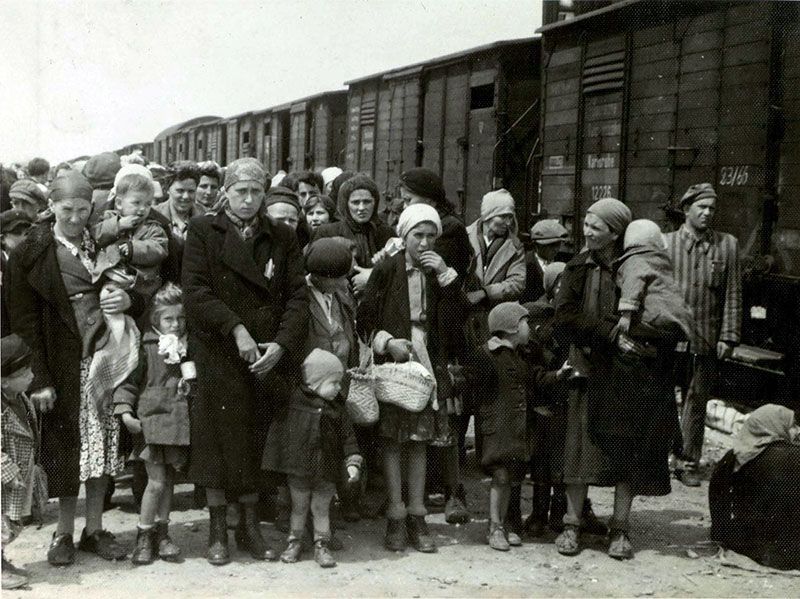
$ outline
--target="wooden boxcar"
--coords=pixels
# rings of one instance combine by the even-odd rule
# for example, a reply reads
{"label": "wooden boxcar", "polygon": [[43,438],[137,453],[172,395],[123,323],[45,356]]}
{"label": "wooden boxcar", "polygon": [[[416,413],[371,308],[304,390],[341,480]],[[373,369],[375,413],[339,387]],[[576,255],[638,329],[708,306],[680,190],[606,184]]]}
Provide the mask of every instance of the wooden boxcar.
{"label": "wooden boxcar", "polygon": [[155,162],[165,165],[177,160],[190,160],[189,156],[195,153],[193,133],[198,126],[213,123],[218,123],[222,117],[214,116],[203,116],[194,118],[166,129],[158,134],[154,141],[154,158]]}
{"label": "wooden boxcar", "polygon": [[534,156],[538,131],[539,61],[539,38],[526,39],[503,41],[348,82],[349,88],[346,168],[371,173],[386,198],[394,197],[398,180],[403,171],[416,166],[427,166],[442,176],[448,195],[468,222],[478,216],[481,198],[488,190],[507,187],[517,200],[521,223],[528,223],[528,206],[536,204],[537,182],[533,174],[539,171]]}
{"label": "wooden boxcar", "polygon": [[626,0],[541,28],[543,45],[541,138],[542,142],[541,207],[546,213],[563,219],[579,242],[581,217],[592,202],[604,196],[619,197],[631,207],[635,217],[653,219],[669,227],[663,206],[675,202],[692,183],[711,182],[719,195],[716,228],[737,235],[746,264],[745,340],[786,353],[785,375],[795,380],[788,388],[797,392],[800,347],[796,331],[800,323],[800,59],[800,32],[797,2],[694,2],[651,0]]}
{"label": "wooden boxcar", "polygon": [[211,160],[223,165],[226,163],[227,145],[227,139],[225,119],[218,119],[193,125],[184,128],[186,133],[188,146],[187,159],[199,162]]}

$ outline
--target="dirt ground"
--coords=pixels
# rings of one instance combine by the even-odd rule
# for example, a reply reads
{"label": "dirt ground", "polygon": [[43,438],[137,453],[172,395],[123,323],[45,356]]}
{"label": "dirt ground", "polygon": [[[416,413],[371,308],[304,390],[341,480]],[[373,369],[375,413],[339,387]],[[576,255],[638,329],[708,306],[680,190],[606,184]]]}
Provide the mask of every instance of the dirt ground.
{"label": "dirt ground", "polygon": [[[503,554],[492,550],[485,544],[487,482],[474,469],[467,472],[469,500],[474,518],[470,525],[448,526],[440,512],[428,517],[439,547],[438,555],[424,555],[409,549],[406,553],[392,554],[382,548],[383,520],[363,520],[338,530],[346,549],[336,553],[338,567],[322,571],[308,554],[297,564],[255,562],[237,551],[230,537],[234,562],[220,569],[208,565],[203,556],[207,537],[207,512],[192,508],[191,486],[179,486],[172,526],[173,536],[187,558],[180,564],[157,562],[151,566],[135,568],[129,561],[110,563],[80,551],[75,565],[65,568],[50,568],[45,559],[48,542],[55,528],[56,506],[51,502],[43,528],[28,527],[5,553],[13,563],[31,571],[31,585],[23,590],[3,592],[7,598],[61,597],[130,597],[171,596],[175,597],[268,596],[404,597],[645,596],[781,597],[798,596],[800,573],[784,574],[728,567],[716,557],[717,547],[708,540],[707,481],[698,489],[689,489],[674,480],[672,495],[660,498],[640,498],[635,501],[631,535],[637,555],[631,562],[618,562],[606,557],[604,538],[586,537],[588,543],[580,555],[571,559],[556,554],[552,534]],[[115,508],[106,513],[105,527],[131,548],[135,538],[136,517],[130,490],[123,488],[114,496]],[[596,512],[602,517],[610,515],[612,494],[607,488],[590,490]],[[706,458],[715,459],[725,450],[726,436],[710,433],[706,449]],[[271,524],[263,523],[263,531],[274,546],[283,548],[284,536]],[[523,515],[530,511],[530,486],[525,486]]]}

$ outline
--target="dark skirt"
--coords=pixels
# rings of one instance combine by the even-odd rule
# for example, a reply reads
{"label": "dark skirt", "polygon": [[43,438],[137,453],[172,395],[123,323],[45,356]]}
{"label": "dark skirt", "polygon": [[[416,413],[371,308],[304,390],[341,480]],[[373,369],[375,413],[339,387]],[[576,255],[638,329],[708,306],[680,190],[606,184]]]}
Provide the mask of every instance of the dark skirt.
{"label": "dark skirt", "polygon": [[378,425],[378,434],[382,439],[394,441],[401,444],[412,441],[429,443],[436,435],[436,415],[430,403],[419,413],[410,412],[393,404],[382,402],[380,406],[380,415]]}

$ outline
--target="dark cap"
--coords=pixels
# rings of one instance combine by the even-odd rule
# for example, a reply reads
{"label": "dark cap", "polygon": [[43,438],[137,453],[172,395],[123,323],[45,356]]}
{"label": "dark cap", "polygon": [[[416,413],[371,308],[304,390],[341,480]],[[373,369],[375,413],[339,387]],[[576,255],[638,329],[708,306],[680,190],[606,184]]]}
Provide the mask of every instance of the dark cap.
{"label": "dark cap", "polygon": [[351,270],[353,262],[353,255],[347,244],[335,238],[320,238],[309,245],[306,256],[306,270],[311,274],[333,278],[345,277]]}
{"label": "dark cap", "polygon": [[566,240],[568,236],[568,232],[558,220],[552,219],[545,219],[534,224],[531,230],[531,239],[538,244],[547,245],[560,242]]}
{"label": "dark cap", "polygon": [[689,187],[682,197],[679,204],[681,208],[701,200],[711,198],[716,199],[717,197],[716,193],[713,187],[710,183],[700,183]]}
{"label": "dark cap", "polygon": [[110,189],[114,185],[115,177],[121,166],[121,162],[119,156],[114,152],[105,152],[94,156],[87,161],[83,168],[83,174],[88,180],[94,189]]}
{"label": "dark cap", "polygon": [[14,182],[10,187],[9,194],[11,198],[27,202],[36,206],[40,209],[44,208],[47,202],[44,193],[37,183],[30,179],[22,179]]}
{"label": "dark cap", "polygon": [[300,204],[298,195],[289,188],[281,186],[275,186],[268,190],[264,204],[264,208],[274,204],[283,203],[294,206],[299,214],[303,211]]}
{"label": "dark cap", "polygon": [[16,334],[10,334],[0,339],[0,356],[1,362],[0,375],[4,377],[11,375],[30,363],[30,350],[23,340]]}
{"label": "dark cap", "polygon": [[28,229],[32,224],[32,219],[24,211],[11,209],[0,213],[0,232],[5,233],[12,233],[22,229]]}

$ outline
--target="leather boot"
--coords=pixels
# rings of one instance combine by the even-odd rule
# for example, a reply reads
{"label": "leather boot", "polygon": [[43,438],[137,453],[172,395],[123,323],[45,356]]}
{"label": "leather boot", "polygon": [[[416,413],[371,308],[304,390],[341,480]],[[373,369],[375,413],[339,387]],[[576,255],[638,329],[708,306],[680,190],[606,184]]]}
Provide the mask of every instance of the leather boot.
{"label": "leather boot", "polygon": [[407,540],[406,527],[406,523],[404,519],[397,519],[387,518],[387,528],[384,541],[385,548],[391,551],[405,551]]}
{"label": "leather boot", "polygon": [[280,555],[274,550],[269,548],[261,533],[260,527],[260,523],[256,515],[255,504],[247,503],[242,503],[241,505],[239,524],[236,529],[235,538],[239,549],[248,552],[254,559],[276,561]]}
{"label": "leather boot", "polygon": [[553,493],[550,505],[550,509],[548,525],[551,530],[555,532],[561,532],[564,528],[563,518],[567,510],[567,501],[564,488],[561,484],[553,488]]}
{"label": "leather boot", "polygon": [[533,537],[538,537],[543,534],[547,525],[548,515],[550,507],[550,486],[545,484],[536,483],[533,485],[532,502],[532,512],[526,520],[524,527],[526,533]]}
{"label": "leather boot", "polygon": [[407,515],[406,520],[406,526],[409,544],[418,551],[424,553],[433,553],[438,550],[428,530],[426,521],[424,516]]}
{"label": "leather boot", "polygon": [[134,565],[148,565],[154,562],[157,555],[157,547],[155,533],[155,527],[144,529],[137,527],[137,533],[136,544],[131,560]]}
{"label": "leather boot", "polygon": [[228,535],[226,519],[227,509],[226,505],[219,506],[209,506],[209,512],[210,516],[209,537],[207,556],[208,562],[213,565],[224,565],[230,563],[230,556],[228,546]]}
{"label": "leather boot", "polygon": [[168,526],[167,522],[160,521],[156,523],[155,532],[157,549],[159,558],[168,561],[176,561],[180,559],[181,554],[181,550],[173,541],[169,535]]}

